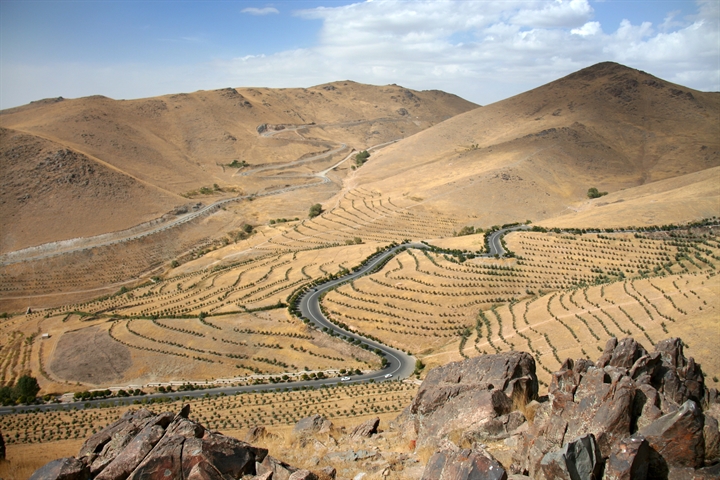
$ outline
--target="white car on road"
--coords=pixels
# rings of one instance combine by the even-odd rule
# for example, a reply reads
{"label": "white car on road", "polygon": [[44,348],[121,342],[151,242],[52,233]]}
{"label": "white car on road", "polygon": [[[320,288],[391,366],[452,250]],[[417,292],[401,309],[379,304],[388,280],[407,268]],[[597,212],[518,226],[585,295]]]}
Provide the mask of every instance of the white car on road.
{"label": "white car on road", "polygon": [[346,377],[342,377],[341,380],[341,381],[346,382],[344,381],[349,381],[350,379],[350,377],[344,376]]}
{"label": "white car on road", "polygon": [[384,377],[384,378],[388,379],[386,378],[390,378],[394,375],[390,374],[386,374]]}

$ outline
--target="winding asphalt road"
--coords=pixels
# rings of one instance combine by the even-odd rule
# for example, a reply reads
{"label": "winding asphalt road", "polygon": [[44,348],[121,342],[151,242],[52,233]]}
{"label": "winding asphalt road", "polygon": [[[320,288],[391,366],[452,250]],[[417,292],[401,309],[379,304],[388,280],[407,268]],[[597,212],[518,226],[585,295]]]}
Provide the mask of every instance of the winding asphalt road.
{"label": "winding asphalt road", "polygon": [[[387,361],[385,368],[373,372],[352,376],[345,384],[365,382],[371,380],[376,382],[389,381],[406,378],[413,373],[415,366],[415,358],[408,354],[365,337],[355,332],[342,329],[328,320],[322,313],[319,304],[322,294],[340,285],[372,272],[390,258],[408,248],[427,249],[427,245],[419,243],[406,243],[394,247],[378,255],[358,270],[310,289],[298,299],[301,314],[319,328],[326,328],[335,335],[348,337],[367,345],[370,350],[378,349]],[[158,393],[132,397],[104,399],[66,403],[7,407],[0,407],[0,415],[35,410],[42,411],[73,408],[82,409],[85,405],[112,404],[129,404],[136,400],[157,398],[188,397],[195,398],[204,396],[221,394],[230,395],[241,392],[269,392],[287,389],[336,385],[341,381],[337,378],[324,378],[326,379],[234,387],[218,387],[201,390],[167,393]],[[530,227],[524,225],[505,228],[492,233],[488,239],[489,251],[483,257],[503,256],[507,252],[502,248],[501,237],[510,231],[526,230]]]}

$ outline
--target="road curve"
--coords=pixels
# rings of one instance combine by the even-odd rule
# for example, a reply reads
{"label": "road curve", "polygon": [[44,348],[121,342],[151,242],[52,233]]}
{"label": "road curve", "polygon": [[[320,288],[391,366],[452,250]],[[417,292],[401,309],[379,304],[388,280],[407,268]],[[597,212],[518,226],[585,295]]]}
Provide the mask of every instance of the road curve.
{"label": "road curve", "polygon": [[[378,348],[388,360],[387,366],[383,369],[365,374],[352,376],[350,381],[341,383],[357,383],[372,380],[378,382],[406,378],[414,371],[415,359],[404,352],[391,348],[352,332],[346,331],[328,321],[320,312],[319,301],[320,294],[342,283],[369,273],[382,262],[405,248],[428,248],[421,244],[403,244],[395,247],[379,255],[362,268],[350,274],[315,287],[300,298],[301,312],[321,328],[327,327],[337,334],[360,340],[373,349]],[[129,404],[136,400],[156,398],[193,397],[222,394],[229,395],[241,392],[265,392],[304,387],[320,387],[328,385],[336,385],[341,382],[339,378],[324,378],[326,379],[233,387],[220,387],[191,391],[152,394],[119,398],[100,399],[57,404],[27,405],[11,407],[0,407],[0,415],[38,410],[43,411],[75,408],[82,409],[85,405],[112,404]],[[389,378],[384,377],[389,374],[393,376]]]}
{"label": "road curve", "polygon": [[[335,334],[358,340],[373,349],[378,349],[387,359],[386,367],[377,371],[354,376],[344,384],[369,381],[390,381],[406,378],[413,373],[415,366],[415,358],[404,352],[382,344],[354,332],[345,330],[332,323],[322,314],[319,302],[322,294],[344,283],[370,273],[389,258],[408,248],[425,249],[430,247],[419,243],[408,243],[398,245],[380,254],[356,271],[314,287],[301,296],[298,301],[301,314],[321,329],[325,327]],[[86,405],[109,404],[128,404],[141,399],[184,397],[196,398],[201,396],[223,394],[227,395],[243,392],[268,392],[294,388],[315,387],[339,384],[339,378],[327,378],[323,379],[273,384],[252,385],[236,387],[219,387],[200,390],[168,393],[159,393],[121,398],[101,399],[58,404],[49,404],[8,407],[0,407],[0,415],[38,410],[43,411],[61,409],[82,408]],[[489,252],[483,255],[487,257],[502,256],[506,253],[501,244],[501,237],[509,232],[530,229],[524,225],[502,228],[488,237]],[[392,377],[386,378],[389,373]]]}
{"label": "road curve", "polygon": [[497,255],[501,257],[507,254],[502,245],[501,238],[506,234],[513,231],[526,230],[531,229],[526,225],[517,225],[511,227],[503,228],[492,233],[488,238],[488,243],[489,251],[481,256],[488,257],[493,257]]}
{"label": "road curve", "polygon": [[390,374],[395,378],[405,378],[414,372],[415,364],[415,358],[406,353],[365,337],[355,332],[343,329],[331,322],[323,315],[319,303],[322,294],[342,284],[371,272],[389,258],[408,248],[416,248],[421,249],[428,248],[425,244],[409,243],[396,246],[377,256],[361,268],[356,271],[311,289],[299,298],[299,308],[302,315],[320,328],[325,327],[335,334],[358,340],[372,349],[379,350],[388,362],[385,368],[378,371],[358,376],[352,378],[351,382],[364,381],[372,379],[378,381],[384,380],[386,375]]}

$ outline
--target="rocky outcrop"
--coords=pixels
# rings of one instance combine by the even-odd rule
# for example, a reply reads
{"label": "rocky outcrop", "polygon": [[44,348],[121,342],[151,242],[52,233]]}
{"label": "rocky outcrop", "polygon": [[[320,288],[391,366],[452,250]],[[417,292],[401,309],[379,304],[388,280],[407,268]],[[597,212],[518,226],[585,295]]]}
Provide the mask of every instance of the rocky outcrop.
{"label": "rocky outcrop", "polygon": [[278,438],[276,437],[278,436],[270,432],[263,426],[254,426],[249,429],[244,438],[244,442],[251,444],[270,439]]}
{"label": "rocky outcrop", "polygon": [[[261,426],[250,428],[243,442],[209,430],[189,419],[189,406],[176,415],[169,413],[156,414],[144,409],[129,412],[82,444],[78,457],[55,460],[36,472],[32,479],[71,479],[124,480],[180,478],[188,480],[300,480],[363,479],[462,480],[593,479],[597,480],[696,479],[720,478],[720,444],[718,391],[705,387],[702,369],[692,358],[685,358],[681,339],[660,341],[651,352],[630,337],[622,340],[611,339],[598,360],[566,360],[552,376],[547,397],[539,397],[534,361],[529,354],[515,352],[487,355],[439,367],[429,372],[413,401],[387,429],[379,430],[379,418],[371,418],[347,432],[319,414],[303,418],[294,427],[282,450],[282,460],[269,455],[266,450],[250,444],[276,437]],[[419,459],[430,458],[424,466]]]}
{"label": "rocky outcrop", "polygon": [[459,443],[460,437],[468,445],[500,433],[506,425],[514,423],[507,416],[514,410],[537,398],[538,388],[534,359],[525,352],[507,352],[494,355],[486,355],[439,367],[429,372],[412,403],[397,421],[406,425],[406,429],[416,434],[418,447],[435,447],[442,438],[450,438]]}
{"label": "rocky outcrop", "polygon": [[354,428],[350,434],[350,438],[354,440],[371,437],[372,435],[377,433],[380,420],[377,416],[374,418],[366,421],[359,425]]}
{"label": "rocky outcrop", "polygon": [[190,409],[187,405],[177,416],[169,412],[156,415],[145,409],[128,412],[117,421],[91,437],[83,444],[77,458],[60,459],[49,463],[33,474],[33,480],[88,479],[105,480],[185,478],[189,480],[236,479],[256,473],[256,464],[264,461],[268,451],[206,429],[203,426],[187,418]]}
{"label": "rocky outcrop", "polygon": [[321,415],[316,414],[305,418],[304,418],[297,422],[293,429],[293,435],[299,437],[303,437],[315,434],[328,432],[332,426],[331,422]]}
{"label": "rocky outcrop", "polygon": [[600,479],[602,470],[602,458],[593,434],[588,434],[564,445],[561,449],[556,451],[547,453],[543,458],[541,462],[541,468],[546,478],[562,480],[591,479]]}
{"label": "rocky outcrop", "polygon": [[472,449],[458,449],[447,447],[435,453],[429,460],[422,476],[422,480],[507,480],[507,474],[502,465],[478,445],[474,445]]}
{"label": "rocky outcrop", "polygon": [[[536,478],[599,478],[597,471],[603,471],[606,479],[634,478],[667,478],[673,468],[689,468],[694,470],[717,462],[719,436],[716,420],[703,414],[702,408],[711,399],[717,398],[717,392],[705,388],[701,369],[692,358],[684,357],[682,340],[675,338],[659,342],[653,352],[649,352],[632,338],[609,340],[602,355],[594,365],[583,358],[577,361],[567,360],[559,371],[553,374],[547,402],[535,406],[533,423],[517,439],[512,470]],[[594,477],[577,476],[572,472],[581,457],[596,459],[592,470]],[[582,446],[584,453],[579,457],[571,449]]]}
{"label": "rocky outcrop", "polygon": [[53,460],[33,473],[29,480],[86,480],[91,478],[89,468],[85,463],[73,457]]}

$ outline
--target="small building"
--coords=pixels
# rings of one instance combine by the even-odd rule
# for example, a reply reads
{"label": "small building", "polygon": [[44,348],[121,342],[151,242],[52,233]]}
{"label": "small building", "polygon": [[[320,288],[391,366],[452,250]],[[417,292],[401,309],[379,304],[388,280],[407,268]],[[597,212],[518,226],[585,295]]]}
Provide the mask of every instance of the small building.
{"label": "small building", "polygon": [[45,333],[41,334],[41,339],[49,339],[50,337],[49,333]]}

